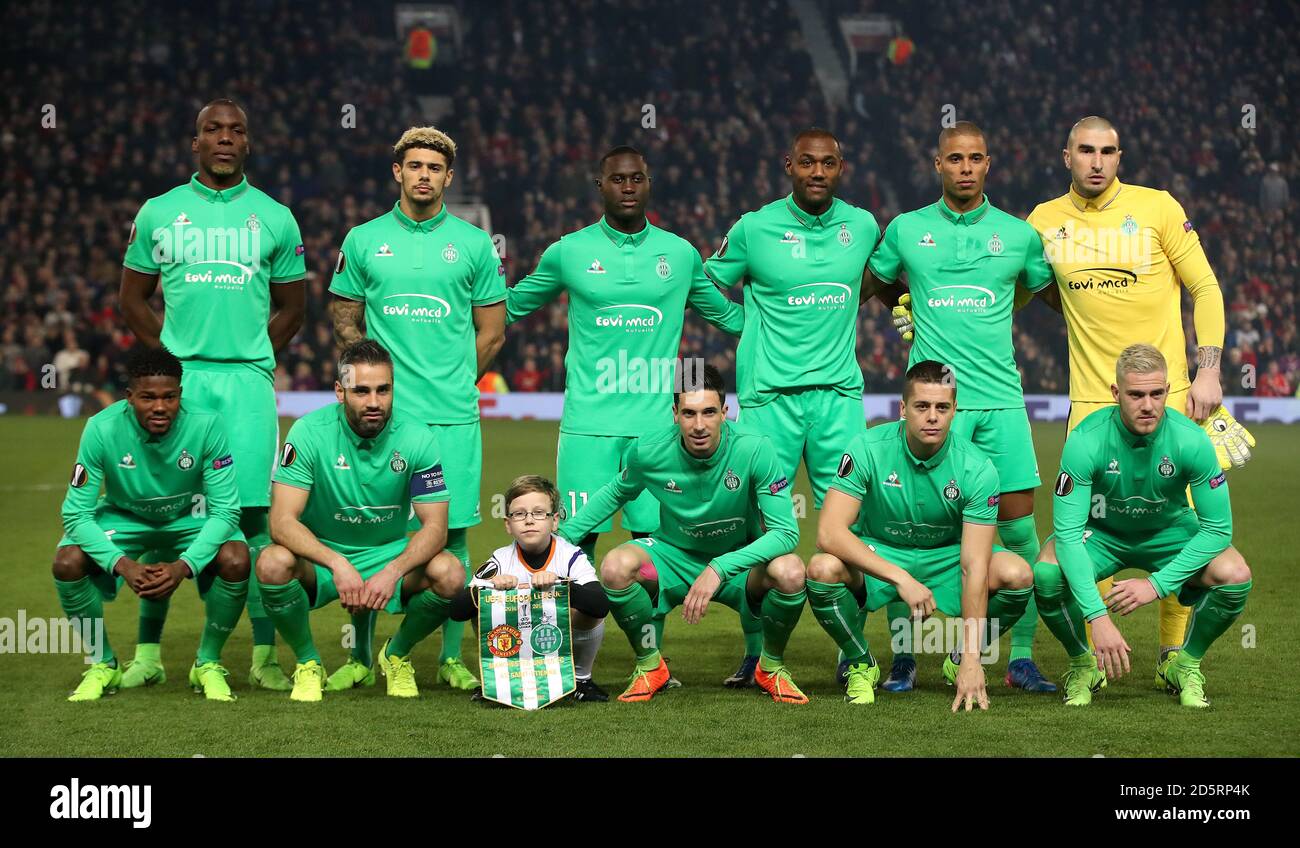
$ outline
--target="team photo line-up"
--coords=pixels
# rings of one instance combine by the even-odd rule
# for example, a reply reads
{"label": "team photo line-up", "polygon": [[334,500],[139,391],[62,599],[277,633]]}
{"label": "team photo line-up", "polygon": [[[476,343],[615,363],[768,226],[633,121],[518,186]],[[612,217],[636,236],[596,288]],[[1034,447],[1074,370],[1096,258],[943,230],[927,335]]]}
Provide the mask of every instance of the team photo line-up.
{"label": "team photo line-up", "polygon": [[[652,170],[639,150],[621,145],[601,157],[594,182],[605,215],[547,247],[533,272],[510,287],[491,235],[449,212],[443,197],[454,176],[455,142],[432,126],[407,129],[392,148],[398,199],[390,212],[353,228],[341,243],[329,291],[339,357],[336,402],[294,421],[281,446],[272,376],[276,356],[303,324],[306,250],[291,211],[248,183],[249,118],[233,100],[216,99],[199,111],[192,146],[198,169],[190,181],[142,204],[127,240],[120,293],[121,314],[139,342],[129,357],[127,396],[87,420],[71,475],[52,575],[64,615],[80,624],[89,655],[73,702],[166,682],[160,642],[172,593],[193,577],[206,615],[188,684],[211,700],[234,701],[221,651],[246,607],[254,636],[248,683],[306,701],[385,679],[388,696],[418,696],[411,649],[442,627],[437,682],[478,694],[479,682],[460,657],[464,622],[475,622],[478,590],[569,586],[576,701],[608,701],[591,674],[608,615],[629,640],[636,666],[618,701],[646,701],[677,684],[660,653],[665,615],[678,605],[692,624],[716,601],[739,613],[743,658],[725,686],[759,688],[778,703],[807,703],[782,655],[806,604],[839,651],[837,677],[850,704],[915,687],[916,658],[897,641],[885,680],[864,634],[867,614],[882,609],[900,630],[939,611],[959,622],[941,668],[958,708],[989,707],[982,655],[1010,630],[1006,685],[1081,705],[1129,669],[1130,649],[1111,618],[1159,603],[1158,683],[1187,707],[1208,707],[1201,658],[1244,609],[1252,574],[1233,542],[1226,470],[1246,464],[1255,439],[1222,407],[1223,297],[1195,230],[1168,192],[1121,183],[1119,131],[1102,117],[1085,117],[1069,129],[1062,156],[1071,187],[1021,220],[992,206],[983,189],[993,159],[980,128],[963,120],[941,130],[933,163],[943,192],[934,204],[897,216],[882,234],[872,214],[835,196],[846,167],[834,134],[815,127],[797,134],[784,158],[791,193],[739,218],[706,261],[692,244],[647,220]],[[555,481],[525,473],[504,493],[506,544],[473,567],[466,532],[479,522],[482,454],[477,382],[500,350],[507,327],[563,294],[567,295],[569,339]],[[1072,408],[1052,501],[1052,534],[1040,543],[1032,510],[1039,472],[1012,343],[1012,314],[1037,297],[1065,318]],[[893,326],[911,345],[897,421],[866,427],[856,346],[858,308],[873,295],[892,311]],[[736,421],[719,371],[678,362],[675,386],[610,374],[609,364],[677,362],[686,307],[737,339]],[[348,661],[328,676],[311,635],[310,612],[338,599],[357,634]],[[126,584],[140,599],[135,657],[120,665],[103,628],[104,605]],[[818,512],[815,555],[803,561],[790,490],[802,462]],[[1036,667],[1032,646],[1039,618],[1070,657],[1059,687]],[[632,539],[595,560],[596,541],[618,511]],[[1191,293],[1198,346],[1191,380],[1179,288]],[[402,616],[396,633],[376,650],[372,641],[379,609]],[[278,664],[277,632],[296,657],[291,676]],[[161,284],[165,314],[148,304]],[[1113,580],[1126,567],[1147,576]]]}

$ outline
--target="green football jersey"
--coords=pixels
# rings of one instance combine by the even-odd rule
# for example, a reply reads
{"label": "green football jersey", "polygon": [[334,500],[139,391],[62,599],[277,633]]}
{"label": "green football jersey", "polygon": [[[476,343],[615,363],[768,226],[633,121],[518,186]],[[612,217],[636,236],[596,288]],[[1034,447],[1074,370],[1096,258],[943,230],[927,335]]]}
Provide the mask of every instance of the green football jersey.
{"label": "green football jersey", "polygon": [[[180,556],[196,575],[211,562],[220,547],[238,530],[240,514],[233,461],[220,418],[216,413],[182,406],[167,433],[157,437],[141,427],[127,400],[118,401],[90,418],[84,428],[61,515],[66,535],[100,566],[109,573],[123,553],[97,524],[96,511],[101,504],[163,527],[177,520],[204,521],[200,533]],[[99,499],[101,484],[105,495]]]}
{"label": "green football jersey", "polygon": [[427,424],[461,424],[479,421],[476,338],[472,309],[505,301],[505,270],[488,233],[451,214],[446,206],[429,221],[414,222],[395,204],[391,211],[350,230],[340,250],[330,291],[345,298],[364,302],[366,335],[382,344],[392,355],[395,364],[394,407]]}
{"label": "green football jersey", "polygon": [[[1210,439],[1201,427],[1179,412],[1169,408],[1153,434],[1138,437],[1124,425],[1117,405],[1093,412],[1069,434],[1063,452],[1053,500],[1053,522],[1058,560],[1073,594],[1088,621],[1107,612],[1095,584],[1093,566],[1084,541],[1090,529],[1102,530],[1117,539],[1138,542],[1158,531],[1180,523],[1188,529],[1189,542],[1171,563],[1149,577],[1161,598],[1179,591],[1188,579],[1231,545],[1232,521],[1227,482]],[[1196,509],[1188,505],[1185,493],[1189,485]]]}
{"label": "green football jersey", "polygon": [[746,214],[732,227],[715,253],[704,263],[707,274],[725,288],[743,281],[745,325],[737,351],[738,398],[743,407],[767,403],[780,388],[827,387],[846,395],[861,395],[864,380],[856,356],[856,328],[863,271],[881,233],[872,214],[836,198],[824,214],[812,217],[798,207],[791,195]]}
{"label": "green football jersey", "polygon": [[267,329],[271,312],[271,285],[294,282],[306,278],[304,246],[298,226],[290,210],[244,180],[235,186],[218,192],[200,183],[196,172],[188,183],[147,201],[138,212],[131,231],[123,265],[142,274],[159,275],[165,306],[161,343],[183,361],[195,360],[254,368],[271,380],[276,361]]}
{"label": "green football jersey", "polygon": [[535,271],[507,291],[508,321],[517,321],[566,291],[568,295],[568,344],[564,408],[560,426],[561,432],[605,436],[632,436],[657,430],[671,422],[671,399],[677,375],[685,306],[691,306],[705,319],[734,336],[743,329],[744,310],[726,297],[704,274],[700,253],[686,240],[650,224],[634,235],[617,231],[602,218],[599,222],[565,236],[545,250]]}
{"label": "green football jersey", "polygon": [[562,524],[558,534],[574,544],[642,491],[649,491],[660,503],[660,528],[652,535],[672,545],[707,558],[724,582],[752,567],[794,551],[799,538],[787,477],[781,472],[774,448],[766,436],[742,432],[726,421],[718,449],[707,459],[696,459],[684,447],[676,424],[636,439],[621,473],[592,496],[584,508]]}
{"label": "green football jersey", "polygon": [[907,444],[904,421],[893,421],[873,427],[855,437],[843,457],[831,487],[862,501],[858,518],[852,529],[858,537],[897,546],[928,549],[960,544],[963,523],[996,525],[999,500],[999,480],[991,460],[970,442],[950,433],[938,452],[928,459],[917,459]]}
{"label": "green football jersey", "polygon": [[943,200],[898,216],[887,226],[883,240],[868,262],[873,275],[890,284],[906,271],[916,331],[909,355],[909,365],[932,359],[949,365],[956,380],[959,409],[996,409],[1024,407],[1021,381],[1014,357],[1011,329],[1016,283],[1035,293],[1055,281],[1045,258],[1039,236],[1027,223],[992,206],[986,196],[980,206],[963,214],[953,212]]}
{"label": "green football jersey", "polygon": [[436,436],[417,419],[397,412],[375,438],[362,438],[348,424],[342,403],[334,403],[296,420],[286,437],[274,481],[311,492],[300,520],[322,543],[336,550],[359,550],[404,539],[412,503],[449,501]]}

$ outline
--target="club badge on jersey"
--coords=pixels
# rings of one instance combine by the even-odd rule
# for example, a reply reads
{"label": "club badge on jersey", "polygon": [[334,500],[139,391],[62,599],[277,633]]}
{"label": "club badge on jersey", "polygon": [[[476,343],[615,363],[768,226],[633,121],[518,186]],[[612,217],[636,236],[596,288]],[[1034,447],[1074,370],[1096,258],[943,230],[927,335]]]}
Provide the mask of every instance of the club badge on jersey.
{"label": "club badge on jersey", "polygon": [[481,589],[478,594],[480,676],[483,698],[523,710],[541,709],[575,692],[576,684],[572,653],[569,595],[567,583],[559,582],[545,590],[534,590],[526,586],[507,590]]}

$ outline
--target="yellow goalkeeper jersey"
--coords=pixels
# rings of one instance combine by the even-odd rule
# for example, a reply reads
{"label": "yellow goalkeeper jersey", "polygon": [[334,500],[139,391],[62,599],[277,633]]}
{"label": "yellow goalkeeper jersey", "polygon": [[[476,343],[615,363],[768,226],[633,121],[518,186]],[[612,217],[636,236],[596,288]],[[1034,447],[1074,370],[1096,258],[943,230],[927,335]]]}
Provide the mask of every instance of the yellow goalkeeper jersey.
{"label": "yellow goalkeeper jersey", "polygon": [[1045,254],[1054,271],[1067,324],[1071,401],[1109,403],[1118,355],[1128,346],[1141,341],[1156,346],[1168,361],[1171,393],[1190,386],[1185,335],[1181,321],[1180,280],[1192,296],[1198,345],[1223,347],[1225,325],[1222,294],[1197,235],[1180,204],[1168,192],[1115,181],[1103,194],[1087,200],[1071,188],[1067,194],[1038,205],[1027,219],[1042,238]]}

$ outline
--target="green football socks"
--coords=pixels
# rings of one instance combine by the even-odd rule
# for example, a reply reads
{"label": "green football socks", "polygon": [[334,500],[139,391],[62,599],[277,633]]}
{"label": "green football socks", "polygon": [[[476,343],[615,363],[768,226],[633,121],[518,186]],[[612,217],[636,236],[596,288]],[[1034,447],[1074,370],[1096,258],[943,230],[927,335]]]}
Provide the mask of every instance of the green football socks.
{"label": "green football socks", "polygon": [[405,614],[396,634],[388,642],[386,656],[393,657],[404,657],[409,655],[414,646],[434,632],[447,618],[450,612],[450,601],[430,590],[426,589],[418,593],[407,602]]}
{"label": "green football socks", "polygon": [[98,662],[111,666],[116,666],[116,658],[111,648],[103,622],[103,598],[88,576],[74,581],[54,580],[60,603],[66,617],[73,622],[80,632],[83,646],[88,655],[96,657]]}
{"label": "green football socks", "polygon": [[314,642],[310,627],[310,606],[307,594],[299,580],[295,578],[282,585],[262,585],[262,598],[265,610],[276,629],[289,645],[299,665],[311,661],[322,662]]}
{"label": "green football socks", "polygon": [[1183,657],[1187,658],[1186,664],[1195,661],[1198,665],[1213,642],[1226,632],[1242,611],[1254,581],[1220,586],[1206,590],[1204,596],[1193,606],[1186,642],[1176,662],[1184,662]]}
{"label": "green football socks", "polygon": [[[639,583],[635,582],[623,589],[605,589],[615,621],[624,632],[638,661],[638,667],[642,667],[642,662],[658,656],[659,650],[654,619],[654,608],[647,592]],[[651,668],[658,667],[657,661]]]}
{"label": "green football socks", "polygon": [[219,661],[225,644],[243,613],[250,580],[232,582],[216,576],[204,597],[205,611],[205,621],[197,653],[197,665]]}
{"label": "green football socks", "polygon": [[812,610],[817,621],[839,647],[844,659],[851,663],[867,662],[869,655],[867,640],[860,632],[861,611],[857,601],[844,583],[829,584],[807,579],[806,590]]}
{"label": "green football socks", "polygon": [[[1003,545],[1031,565],[1037,561],[1040,550],[1035,520],[1032,514],[1019,518],[998,522],[998,533]],[[1011,630],[1011,651],[1010,660],[1029,659],[1033,657],[1033,643],[1039,617],[1033,595],[1031,591],[1027,605]],[[989,619],[994,618],[990,612]]]}

